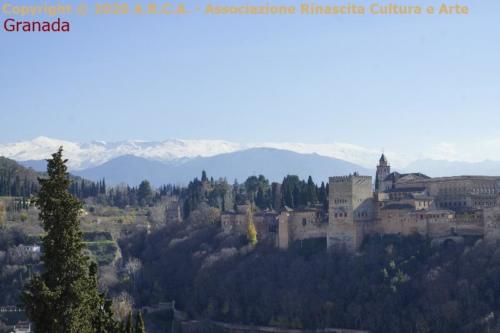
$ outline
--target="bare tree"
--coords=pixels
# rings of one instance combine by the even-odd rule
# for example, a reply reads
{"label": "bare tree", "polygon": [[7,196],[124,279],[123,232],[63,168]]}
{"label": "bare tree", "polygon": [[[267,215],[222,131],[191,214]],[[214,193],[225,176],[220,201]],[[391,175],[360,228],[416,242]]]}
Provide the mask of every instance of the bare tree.
{"label": "bare tree", "polygon": [[142,263],[139,259],[135,258],[129,258],[125,265],[125,271],[131,281],[131,284],[134,290],[136,289],[139,273],[142,267]]}
{"label": "bare tree", "polygon": [[113,312],[115,316],[116,316],[118,320],[123,322],[129,315],[132,311],[133,309],[134,301],[131,295],[124,291],[118,295],[118,296],[113,299]]}

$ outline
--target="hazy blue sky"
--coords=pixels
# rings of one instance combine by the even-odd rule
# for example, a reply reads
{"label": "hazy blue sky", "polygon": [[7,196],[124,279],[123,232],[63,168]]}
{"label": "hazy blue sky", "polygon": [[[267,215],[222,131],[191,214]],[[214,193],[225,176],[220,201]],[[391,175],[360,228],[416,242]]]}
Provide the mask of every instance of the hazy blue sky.
{"label": "hazy blue sky", "polygon": [[[420,149],[443,142],[459,143],[470,140],[500,139],[500,3],[496,0],[462,0],[471,7],[471,15],[459,17],[433,16],[408,17],[298,16],[290,17],[260,16],[207,17],[199,14],[186,17],[98,17],[72,20],[72,33],[0,33],[1,50],[0,55],[0,143],[29,139],[40,135],[76,141],[137,139],[158,140],[169,138],[213,138],[244,142],[278,141],[318,143],[347,142],[375,148],[398,149]],[[243,0],[229,0],[224,3],[247,3]],[[202,5],[209,1],[197,0]],[[225,2],[214,0],[214,5]]]}

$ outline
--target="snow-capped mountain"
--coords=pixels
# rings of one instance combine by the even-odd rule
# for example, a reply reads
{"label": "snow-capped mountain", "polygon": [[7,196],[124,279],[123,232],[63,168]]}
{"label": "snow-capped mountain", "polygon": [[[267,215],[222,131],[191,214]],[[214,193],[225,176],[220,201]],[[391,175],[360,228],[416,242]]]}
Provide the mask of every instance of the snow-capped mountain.
{"label": "snow-capped mountain", "polygon": [[[43,160],[47,158],[61,146],[65,148],[65,155],[69,160],[69,167],[73,170],[81,170],[97,166],[121,156],[131,155],[161,162],[175,162],[198,157],[208,157],[254,148],[273,148],[305,154],[315,153],[319,155],[343,160],[369,168],[373,168],[379,157],[380,151],[344,143],[320,144],[285,143],[251,143],[245,144],[219,140],[187,140],[173,139],[162,141],[148,141],[132,140],[113,142],[94,141],[85,143],[80,143],[43,137],[38,137],[32,140],[13,143],[0,144],[0,155],[19,161]],[[401,164],[405,161],[404,157],[396,153],[389,153],[393,164]]]}
{"label": "snow-capped mountain", "polygon": [[107,162],[99,166],[75,172],[75,174],[87,179],[98,181],[105,177],[107,184],[115,184],[126,183],[130,185],[137,186],[142,180],[146,179],[156,186],[164,184],[186,184],[195,177],[200,177],[203,169],[210,177],[219,178],[225,178],[231,182],[236,179],[241,182],[251,175],[264,175],[271,181],[280,181],[288,174],[297,175],[303,179],[312,176],[314,181],[318,182],[327,181],[329,176],[345,175],[356,171],[365,174],[372,174],[374,170],[369,170],[358,165],[334,158],[326,157],[315,154],[302,154],[285,150],[269,148],[252,148],[250,149],[208,157],[200,157],[187,160],[182,164],[168,163],[163,163],[134,156],[122,156]]}
{"label": "snow-capped mountain", "polygon": [[86,143],[78,143],[44,137],[38,137],[32,140],[0,145],[0,155],[19,161],[40,160],[46,159],[61,146],[65,147],[65,155],[69,160],[69,167],[73,170],[80,170],[100,165],[119,156],[131,155],[164,162],[197,157],[205,157],[242,150],[242,145],[218,140],[168,140],[160,142],[151,142],[136,140],[130,140],[110,143],[99,141],[94,141]]}

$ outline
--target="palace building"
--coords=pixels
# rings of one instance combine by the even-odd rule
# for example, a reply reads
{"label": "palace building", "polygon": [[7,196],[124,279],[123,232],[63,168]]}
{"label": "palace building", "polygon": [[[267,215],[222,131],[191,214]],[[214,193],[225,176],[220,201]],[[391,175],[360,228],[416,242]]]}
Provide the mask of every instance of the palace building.
{"label": "palace building", "polygon": [[[383,234],[404,235],[419,234],[437,240],[458,239],[469,236],[483,237],[490,241],[500,240],[500,177],[478,176],[464,176],[432,178],[421,173],[405,173],[391,172],[391,166],[383,153],[377,166],[374,183],[371,176],[365,176],[354,173],[350,175],[329,178],[329,197],[327,210],[321,206],[312,206],[294,210],[284,207],[280,212],[270,211],[253,213],[260,239],[271,241],[279,248],[286,249],[294,242],[310,239],[324,239],[328,249],[341,248],[352,252],[358,250],[366,236],[373,234]],[[221,213],[222,227],[225,232],[236,232],[241,234],[245,232],[245,211]]]}

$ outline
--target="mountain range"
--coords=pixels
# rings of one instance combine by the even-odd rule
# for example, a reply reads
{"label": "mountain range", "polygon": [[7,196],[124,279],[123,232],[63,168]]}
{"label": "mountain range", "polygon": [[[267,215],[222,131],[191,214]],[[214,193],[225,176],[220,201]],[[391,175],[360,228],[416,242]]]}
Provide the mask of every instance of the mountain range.
{"label": "mountain range", "polygon": [[[0,155],[19,161],[42,160],[47,158],[61,146],[65,147],[65,155],[69,160],[69,166],[71,170],[82,170],[97,166],[120,156],[131,155],[151,160],[163,162],[181,161],[199,157],[209,157],[254,148],[272,148],[291,151],[303,154],[310,154],[314,153],[325,156],[343,160],[371,168],[380,156],[380,151],[345,143],[319,144],[289,143],[238,143],[220,140],[184,140],[174,139],[162,141],[150,141],[132,140],[113,142],[94,141],[86,143],[80,143],[50,138],[41,136],[34,139],[12,143],[0,144]],[[391,160],[395,162],[401,159],[400,154],[390,152]]]}
{"label": "mountain range", "polygon": [[208,157],[199,157],[180,163],[163,163],[129,155],[118,157],[99,166],[76,172],[76,174],[91,180],[97,180],[105,176],[107,182],[113,184],[124,182],[130,184],[138,184],[142,179],[147,179],[156,185],[171,183],[185,184],[195,177],[200,177],[202,170],[206,171],[209,177],[220,178],[226,178],[230,183],[236,179],[241,182],[251,175],[264,175],[272,181],[281,181],[285,175],[291,174],[306,178],[311,175],[315,181],[319,182],[323,181],[327,182],[329,176],[342,175],[356,172],[372,174],[370,170],[346,161],[322,156],[315,154],[301,154],[289,151],[269,148],[254,148],[245,150]]}
{"label": "mountain range", "polygon": [[[128,183],[134,186],[144,179],[148,179],[155,185],[170,183],[184,184],[200,174],[203,169],[213,178],[225,177],[231,182],[235,179],[242,181],[251,175],[262,174],[274,181],[280,181],[286,174],[296,174],[304,178],[311,175],[315,181],[326,181],[328,176],[348,174],[356,171],[373,176],[381,152],[354,145],[342,143],[325,144],[275,143],[253,144],[243,144],[219,140],[183,140],[147,141],[131,140],[111,143],[96,141],[88,143],[78,143],[42,137],[31,140],[0,145],[0,155],[16,160],[25,166],[38,171],[46,170],[45,160],[60,146],[64,147],[70,170],[74,174],[93,180],[105,178],[109,184]],[[403,154],[386,152],[390,162],[405,167],[392,169],[402,172],[421,172],[433,177],[463,175],[500,175],[500,161],[469,162],[425,159],[415,160],[409,163]]]}

